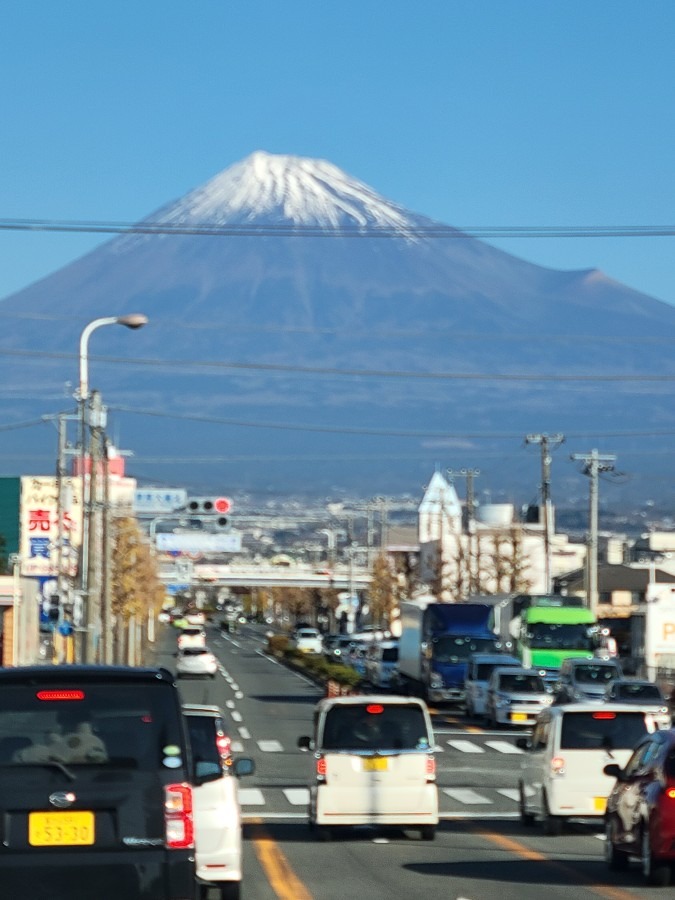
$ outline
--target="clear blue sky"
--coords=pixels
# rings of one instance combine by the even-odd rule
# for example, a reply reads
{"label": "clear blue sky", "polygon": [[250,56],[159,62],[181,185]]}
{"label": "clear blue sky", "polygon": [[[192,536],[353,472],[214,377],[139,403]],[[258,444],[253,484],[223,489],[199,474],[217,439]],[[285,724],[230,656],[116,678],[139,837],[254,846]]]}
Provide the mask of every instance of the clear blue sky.
{"label": "clear blue sky", "polygon": [[[113,4],[84,0],[4,0],[0,7],[2,110],[0,130],[0,217],[136,221],[257,149],[328,159],[393,201],[450,225],[675,225],[675,3],[671,0],[338,0],[118,0]],[[621,282],[675,304],[675,237],[511,240],[493,243],[530,261],[561,269],[598,267]],[[102,241],[98,236],[0,232],[0,298],[63,266]]]}

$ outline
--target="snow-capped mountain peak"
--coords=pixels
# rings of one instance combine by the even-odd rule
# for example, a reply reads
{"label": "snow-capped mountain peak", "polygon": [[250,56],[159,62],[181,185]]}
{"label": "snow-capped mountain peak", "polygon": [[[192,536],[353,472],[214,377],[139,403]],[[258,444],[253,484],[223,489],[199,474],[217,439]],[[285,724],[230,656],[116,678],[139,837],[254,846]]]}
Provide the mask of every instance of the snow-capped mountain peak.
{"label": "snow-capped mountain peak", "polygon": [[177,224],[240,224],[260,222],[326,228],[355,228],[376,227],[406,231],[415,226],[413,218],[404,209],[389,202],[365,184],[349,176],[338,167],[327,161],[288,155],[278,155],[257,151],[222,172],[151,218],[155,221]]}

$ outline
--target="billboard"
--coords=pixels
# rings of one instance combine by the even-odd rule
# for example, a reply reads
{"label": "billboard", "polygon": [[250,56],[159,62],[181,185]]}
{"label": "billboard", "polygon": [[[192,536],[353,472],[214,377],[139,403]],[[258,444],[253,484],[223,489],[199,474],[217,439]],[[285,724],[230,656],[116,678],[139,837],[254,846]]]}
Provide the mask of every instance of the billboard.
{"label": "billboard", "polygon": [[81,544],[82,524],[81,479],[72,477],[62,478],[61,522],[59,527],[57,479],[53,476],[22,476],[21,480],[20,537],[21,575],[32,577],[55,577],[58,571],[59,539],[61,540],[62,572],[72,577],[76,574],[78,552]]}

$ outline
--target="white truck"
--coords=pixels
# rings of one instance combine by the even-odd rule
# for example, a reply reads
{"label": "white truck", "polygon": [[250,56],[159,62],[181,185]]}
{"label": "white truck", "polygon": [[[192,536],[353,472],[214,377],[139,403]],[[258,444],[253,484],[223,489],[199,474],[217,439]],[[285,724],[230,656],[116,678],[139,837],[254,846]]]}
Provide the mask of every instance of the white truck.
{"label": "white truck", "polygon": [[[657,680],[659,673],[665,670],[675,671],[675,584],[653,583],[647,590],[643,615],[636,616],[635,623],[637,625],[633,649],[634,655],[643,657],[645,662],[646,676],[653,681]],[[641,642],[642,648],[634,645]]]}

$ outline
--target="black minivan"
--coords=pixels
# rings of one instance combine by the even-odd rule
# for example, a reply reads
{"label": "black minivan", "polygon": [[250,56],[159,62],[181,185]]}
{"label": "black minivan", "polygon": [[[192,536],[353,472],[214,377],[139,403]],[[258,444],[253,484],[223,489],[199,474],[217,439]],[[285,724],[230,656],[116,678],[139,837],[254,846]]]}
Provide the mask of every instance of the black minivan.
{"label": "black minivan", "polygon": [[173,676],[167,669],[104,666],[48,665],[0,669],[0,900],[62,900],[194,900],[196,890],[192,798],[193,773],[179,695]]}

